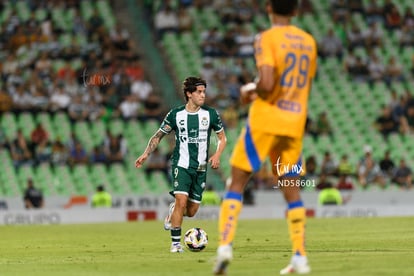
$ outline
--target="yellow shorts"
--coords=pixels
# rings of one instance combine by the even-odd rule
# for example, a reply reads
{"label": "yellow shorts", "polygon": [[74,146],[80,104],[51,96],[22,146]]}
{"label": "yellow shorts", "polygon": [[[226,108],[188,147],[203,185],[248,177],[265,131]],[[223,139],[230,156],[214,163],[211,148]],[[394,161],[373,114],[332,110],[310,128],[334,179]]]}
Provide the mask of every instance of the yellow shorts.
{"label": "yellow shorts", "polygon": [[272,171],[274,175],[278,177],[285,176],[297,176],[305,174],[305,165],[302,159],[301,153],[302,149],[302,139],[283,136],[276,136],[272,134],[257,131],[253,132],[250,129],[248,125],[242,131],[234,148],[232,156],[230,160],[231,165],[248,172],[257,172],[267,157],[269,157],[272,165]]}

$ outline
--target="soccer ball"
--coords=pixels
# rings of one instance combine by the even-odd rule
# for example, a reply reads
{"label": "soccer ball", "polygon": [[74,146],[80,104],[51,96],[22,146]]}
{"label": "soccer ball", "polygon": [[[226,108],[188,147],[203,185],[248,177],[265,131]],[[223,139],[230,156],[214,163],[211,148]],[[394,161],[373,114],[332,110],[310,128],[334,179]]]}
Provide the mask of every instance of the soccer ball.
{"label": "soccer ball", "polygon": [[190,251],[197,252],[201,251],[207,246],[208,242],[208,236],[206,232],[203,229],[199,228],[191,228],[185,233],[184,238],[184,242],[186,246]]}

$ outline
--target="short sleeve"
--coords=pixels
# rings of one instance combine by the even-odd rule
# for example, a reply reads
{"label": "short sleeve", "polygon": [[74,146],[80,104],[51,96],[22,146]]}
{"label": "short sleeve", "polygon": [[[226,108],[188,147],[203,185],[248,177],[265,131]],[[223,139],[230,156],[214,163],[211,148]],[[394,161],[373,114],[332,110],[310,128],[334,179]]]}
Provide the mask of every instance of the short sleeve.
{"label": "short sleeve", "polygon": [[274,52],[273,54],[272,47],[272,43],[270,43],[269,38],[270,37],[265,34],[267,33],[262,33],[255,36],[255,58],[257,67],[259,68],[260,66],[267,65],[274,67],[275,67]]}
{"label": "short sleeve", "polygon": [[212,110],[212,116],[211,125],[213,129],[216,133],[220,132],[223,128],[223,126],[221,118],[219,114],[216,110]]}
{"label": "short sleeve", "polygon": [[171,111],[165,116],[165,117],[162,123],[161,122],[160,130],[165,133],[168,134],[170,134],[172,130],[176,128],[174,116],[175,113]]}

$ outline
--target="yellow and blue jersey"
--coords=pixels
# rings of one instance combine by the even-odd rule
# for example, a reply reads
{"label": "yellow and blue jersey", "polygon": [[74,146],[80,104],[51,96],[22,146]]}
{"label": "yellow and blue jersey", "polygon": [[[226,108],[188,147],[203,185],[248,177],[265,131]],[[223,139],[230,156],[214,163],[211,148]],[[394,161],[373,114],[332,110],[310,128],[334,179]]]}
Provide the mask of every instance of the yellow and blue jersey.
{"label": "yellow and blue jersey", "polygon": [[259,130],[277,135],[292,137],[303,137],[307,113],[307,106],[308,98],[311,88],[311,82],[315,75],[317,66],[317,48],[315,40],[311,35],[300,29],[292,25],[276,25],[271,28],[258,35],[255,42],[255,56],[257,68],[266,65],[274,68],[275,80],[275,85],[273,91],[266,100],[259,98],[252,103],[249,114],[249,124],[252,131]]}

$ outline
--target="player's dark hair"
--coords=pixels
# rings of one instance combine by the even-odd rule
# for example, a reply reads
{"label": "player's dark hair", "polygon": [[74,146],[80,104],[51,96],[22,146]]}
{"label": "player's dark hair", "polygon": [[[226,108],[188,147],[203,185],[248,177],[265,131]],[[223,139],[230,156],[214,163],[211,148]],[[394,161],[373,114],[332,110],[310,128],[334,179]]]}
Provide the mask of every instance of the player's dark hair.
{"label": "player's dark hair", "polygon": [[299,1],[297,0],[269,0],[270,3],[273,11],[276,14],[287,16],[292,15],[294,12],[298,7]]}
{"label": "player's dark hair", "polygon": [[188,97],[186,93],[188,92],[192,93],[196,91],[198,85],[202,85],[206,87],[207,87],[207,84],[205,80],[201,78],[197,77],[187,77],[183,82],[183,91],[186,102],[188,101]]}

